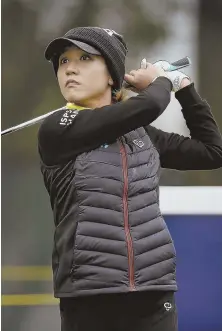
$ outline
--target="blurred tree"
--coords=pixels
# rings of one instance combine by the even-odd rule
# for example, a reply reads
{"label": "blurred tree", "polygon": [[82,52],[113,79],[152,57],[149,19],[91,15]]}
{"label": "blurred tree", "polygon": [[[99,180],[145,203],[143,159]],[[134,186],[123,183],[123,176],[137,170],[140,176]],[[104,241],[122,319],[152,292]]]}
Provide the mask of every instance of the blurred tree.
{"label": "blurred tree", "polygon": [[[199,57],[197,62],[199,67],[198,70],[199,77],[198,78],[198,89],[202,97],[207,100],[211,107],[220,129],[222,132],[222,112],[221,103],[222,81],[222,66],[221,62],[222,56],[222,44],[221,40],[222,32],[222,0],[216,0],[212,3],[207,0],[199,0],[199,25],[198,48],[198,53]],[[187,182],[188,185],[222,185],[222,169],[219,170],[198,172],[190,172],[186,174]]]}

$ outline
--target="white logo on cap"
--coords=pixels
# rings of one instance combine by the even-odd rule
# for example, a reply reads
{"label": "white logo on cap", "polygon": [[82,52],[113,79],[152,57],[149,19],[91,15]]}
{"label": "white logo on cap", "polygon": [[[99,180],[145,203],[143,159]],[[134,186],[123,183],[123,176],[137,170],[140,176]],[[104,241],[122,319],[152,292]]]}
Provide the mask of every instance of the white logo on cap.
{"label": "white logo on cap", "polygon": [[118,34],[113,30],[109,29],[102,29],[105,31],[111,36],[114,34]]}

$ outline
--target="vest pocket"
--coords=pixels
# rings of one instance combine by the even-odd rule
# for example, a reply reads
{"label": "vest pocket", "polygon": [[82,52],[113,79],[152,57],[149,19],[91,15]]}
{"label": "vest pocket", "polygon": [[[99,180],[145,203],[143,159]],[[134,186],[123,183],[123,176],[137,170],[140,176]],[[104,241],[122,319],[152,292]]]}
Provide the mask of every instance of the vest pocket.
{"label": "vest pocket", "polygon": [[75,271],[76,267],[75,252],[76,248],[77,250],[76,239],[79,223],[77,221],[76,230],[74,236],[73,245],[73,249],[72,260],[70,272],[71,281],[75,282],[74,281]]}

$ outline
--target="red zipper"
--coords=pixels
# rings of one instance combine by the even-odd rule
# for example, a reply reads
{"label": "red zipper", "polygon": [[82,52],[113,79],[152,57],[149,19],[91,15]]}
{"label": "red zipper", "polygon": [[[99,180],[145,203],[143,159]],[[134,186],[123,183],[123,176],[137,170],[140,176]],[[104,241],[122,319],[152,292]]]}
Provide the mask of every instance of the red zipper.
{"label": "red zipper", "polygon": [[123,202],[124,222],[124,227],[126,238],[127,247],[128,255],[129,275],[129,286],[131,291],[135,291],[136,290],[135,286],[134,267],[134,254],[133,250],[132,237],[130,231],[129,223],[128,206],[128,174],[127,159],[126,150],[124,144],[121,139],[119,139],[120,143],[120,150],[122,158],[123,168],[124,183],[123,198]]}

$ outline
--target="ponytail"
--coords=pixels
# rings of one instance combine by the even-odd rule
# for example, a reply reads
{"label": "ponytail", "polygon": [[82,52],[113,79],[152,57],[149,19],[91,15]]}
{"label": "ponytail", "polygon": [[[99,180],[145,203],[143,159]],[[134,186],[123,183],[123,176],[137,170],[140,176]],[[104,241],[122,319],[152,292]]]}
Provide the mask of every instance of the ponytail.
{"label": "ponytail", "polygon": [[128,99],[129,99],[128,92],[125,88],[122,87],[120,90],[112,90],[112,102],[115,103],[125,101]]}

